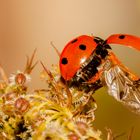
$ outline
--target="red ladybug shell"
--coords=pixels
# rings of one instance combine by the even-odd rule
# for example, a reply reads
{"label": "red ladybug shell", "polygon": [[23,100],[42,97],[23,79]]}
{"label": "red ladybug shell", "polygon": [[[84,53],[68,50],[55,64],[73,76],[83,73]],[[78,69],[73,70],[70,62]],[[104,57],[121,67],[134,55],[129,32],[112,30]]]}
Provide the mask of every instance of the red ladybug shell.
{"label": "red ladybug shell", "polygon": [[95,41],[94,42],[94,37],[89,36],[85,35],[81,35],[83,36],[80,36],[69,42],[64,48],[64,49],[61,54],[60,59],[60,69],[62,77],[66,80],[66,81],[71,79],[76,73],[81,66],[90,56],[92,52],[93,52],[97,45]]}

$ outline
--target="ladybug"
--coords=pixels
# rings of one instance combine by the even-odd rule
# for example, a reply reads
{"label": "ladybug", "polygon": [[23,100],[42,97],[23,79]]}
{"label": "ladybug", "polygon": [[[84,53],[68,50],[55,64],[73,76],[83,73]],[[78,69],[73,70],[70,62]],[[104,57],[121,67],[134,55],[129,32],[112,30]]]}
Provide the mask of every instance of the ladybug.
{"label": "ladybug", "polygon": [[118,44],[126,46],[130,46],[135,49],[140,50],[140,38],[132,35],[124,34],[116,34],[109,36],[106,40],[100,39],[102,38],[92,36],[84,35],[78,37],[70,41],[64,48],[60,56],[60,63],[59,61],[61,75],[64,80],[67,81],[72,81],[79,84],[89,82],[90,80],[90,83],[95,83],[99,84],[100,82],[100,77],[102,72],[102,68],[101,70],[100,67],[104,61],[111,53],[110,54],[111,49],[110,44]]}

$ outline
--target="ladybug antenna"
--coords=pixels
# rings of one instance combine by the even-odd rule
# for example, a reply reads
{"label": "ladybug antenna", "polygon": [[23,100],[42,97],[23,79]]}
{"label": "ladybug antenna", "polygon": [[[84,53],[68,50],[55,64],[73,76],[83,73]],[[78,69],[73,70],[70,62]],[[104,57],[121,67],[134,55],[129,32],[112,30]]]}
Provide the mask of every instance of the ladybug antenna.
{"label": "ladybug antenna", "polygon": [[93,33],[91,33],[91,37],[94,37]]}
{"label": "ladybug antenna", "polygon": [[60,58],[60,53],[53,43],[52,40],[50,43]]}

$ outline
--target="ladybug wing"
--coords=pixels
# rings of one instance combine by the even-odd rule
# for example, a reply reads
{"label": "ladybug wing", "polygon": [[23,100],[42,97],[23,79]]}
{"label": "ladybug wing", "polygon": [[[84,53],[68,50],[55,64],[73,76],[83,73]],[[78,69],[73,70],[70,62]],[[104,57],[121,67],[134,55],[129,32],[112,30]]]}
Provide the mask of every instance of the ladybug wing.
{"label": "ladybug wing", "polygon": [[109,36],[106,41],[107,41],[107,44],[116,44],[125,45],[138,50],[140,51],[140,37],[132,36],[134,35],[122,34],[115,34],[110,36]]}

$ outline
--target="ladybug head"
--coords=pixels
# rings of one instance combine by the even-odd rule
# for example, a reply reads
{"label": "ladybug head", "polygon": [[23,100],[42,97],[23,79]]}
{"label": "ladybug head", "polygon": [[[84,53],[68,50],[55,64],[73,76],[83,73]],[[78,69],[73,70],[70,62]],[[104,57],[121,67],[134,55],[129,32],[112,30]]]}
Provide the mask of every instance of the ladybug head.
{"label": "ladybug head", "polygon": [[110,49],[110,47],[105,41],[98,37],[94,37],[83,35],[81,36],[76,38],[69,42],[64,48],[64,49],[61,54],[60,59],[60,71],[62,76],[64,80],[69,81],[70,81],[70,83],[78,84],[78,85],[80,84],[88,81],[98,73],[98,66],[100,66],[102,62],[102,58],[103,60],[108,54],[108,50],[106,49]]}

